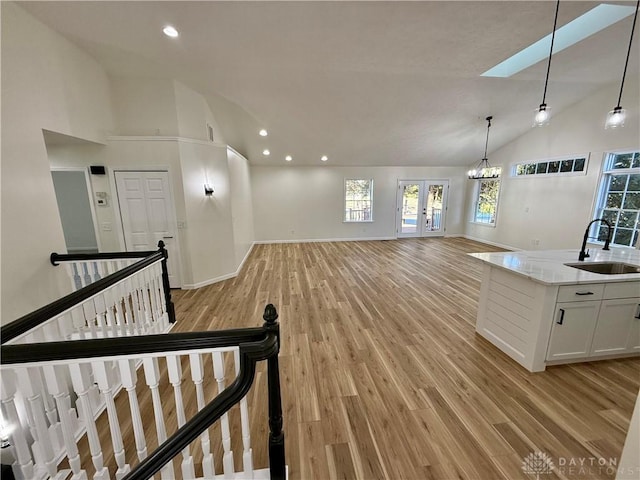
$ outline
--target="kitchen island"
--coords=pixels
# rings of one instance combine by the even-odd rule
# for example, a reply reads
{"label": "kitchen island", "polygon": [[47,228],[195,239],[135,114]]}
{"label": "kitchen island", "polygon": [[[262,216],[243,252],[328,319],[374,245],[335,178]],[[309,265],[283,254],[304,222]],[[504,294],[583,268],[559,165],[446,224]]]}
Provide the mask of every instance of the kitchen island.
{"label": "kitchen island", "polygon": [[640,355],[640,273],[604,274],[585,271],[565,264],[576,264],[592,267],[601,262],[617,262],[640,268],[640,251],[629,249],[591,250],[591,256],[582,262],[578,261],[578,250],[559,250],[476,253],[468,254],[484,262],[476,328],[477,332],[531,372],[543,371],[547,365]]}

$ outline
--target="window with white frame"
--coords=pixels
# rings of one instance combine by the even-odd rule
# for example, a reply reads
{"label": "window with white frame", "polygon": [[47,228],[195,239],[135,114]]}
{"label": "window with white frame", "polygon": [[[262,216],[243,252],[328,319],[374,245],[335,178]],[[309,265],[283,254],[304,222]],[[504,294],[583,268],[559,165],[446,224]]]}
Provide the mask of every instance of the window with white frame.
{"label": "window with white frame", "polygon": [[500,182],[500,178],[478,179],[476,189],[473,216],[472,222],[490,225],[495,225],[498,205]]}
{"label": "window with white frame", "polygon": [[[640,152],[611,153],[607,154],[603,164],[603,171],[598,198],[593,218],[602,218],[608,221],[613,227],[610,243],[621,246],[633,246],[637,245],[640,227]],[[590,234],[599,241],[604,242],[607,237],[607,227],[601,223],[595,223]]]}
{"label": "window with white frame", "polygon": [[373,220],[372,213],[373,179],[345,179],[345,201],[344,222],[370,222]]}

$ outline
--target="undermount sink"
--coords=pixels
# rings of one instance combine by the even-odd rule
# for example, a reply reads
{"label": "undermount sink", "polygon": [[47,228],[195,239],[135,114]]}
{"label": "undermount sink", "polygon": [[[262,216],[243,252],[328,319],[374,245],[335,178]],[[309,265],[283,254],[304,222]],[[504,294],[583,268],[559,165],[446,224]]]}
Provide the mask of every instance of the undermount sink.
{"label": "undermount sink", "polygon": [[618,262],[591,262],[587,263],[566,263],[564,265],[594,273],[610,275],[621,274],[627,274],[640,273],[640,266]]}

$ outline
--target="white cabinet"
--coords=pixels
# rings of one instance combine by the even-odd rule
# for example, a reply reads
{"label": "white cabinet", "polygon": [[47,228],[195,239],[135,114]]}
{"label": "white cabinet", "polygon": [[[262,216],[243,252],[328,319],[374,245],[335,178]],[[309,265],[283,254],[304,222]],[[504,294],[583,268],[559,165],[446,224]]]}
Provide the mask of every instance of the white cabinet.
{"label": "white cabinet", "polygon": [[634,281],[604,284],[570,285],[559,287],[553,325],[551,331],[546,357],[547,362],[561,361],[569,359],[584,359],[631,353],[640,353],[640,285]]}
{"label": "white cabinet", "polygon": [[599,356],[640,351],[640,298],[631,298],[629,299],[617,299],[603,300],[595,329],[590,355]]}
{"label": "white cabinet", "polygon": [[600,301],[557,302],[554,317],[554,321],[546,357],[549,361],[588,357],[600,308]]}

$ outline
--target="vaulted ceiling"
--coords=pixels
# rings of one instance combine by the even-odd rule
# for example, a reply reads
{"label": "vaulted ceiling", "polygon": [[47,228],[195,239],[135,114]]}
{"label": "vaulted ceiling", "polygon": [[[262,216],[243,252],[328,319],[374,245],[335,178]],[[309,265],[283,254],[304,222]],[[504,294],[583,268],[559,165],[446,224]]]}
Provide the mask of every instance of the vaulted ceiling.
{"label": "vaulted ceiling", "polygon": [[[396,2],[73,2],[22,2],[23,8],[94,56],[111,75],[176,78],[207,97],[228,142],[256,164],[282,165],[288,153],[298,165],[319,164],[320,155],[327,154],[331,165],[474,165],[483,151],[487,115],[494,115],[490,152],[531,129],[533,111],[541,101],[546,69],[546,59],[509,78],[484,78],[479,74],[551,32],[556,3],[551,1]],[[629,17],[553,56],[547,101],[556,113],[605,86],[620,82],[633,17]],[[600,4],[596,2],[567,1],[560,3],[559,27]],[[639,38],[634,43],[628,75],[639,76]],[[162,26],[172,23],[181,33],[176,40],[162,35]],[[256,133],[263,127],[270,132],[265,139]],[[271,151],[269,158],[262,155],[264,147]],[[608,2],[633,6],[636,2]]]}

